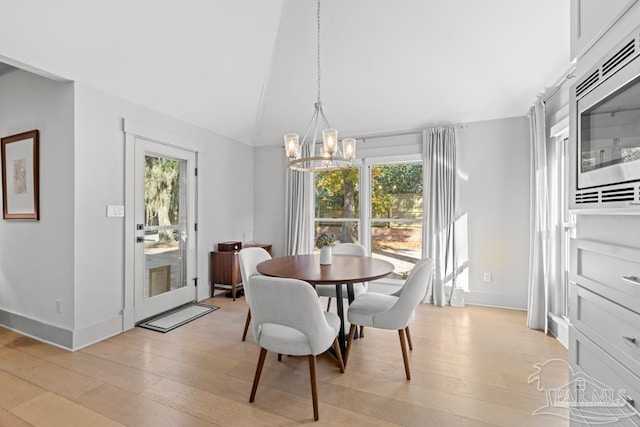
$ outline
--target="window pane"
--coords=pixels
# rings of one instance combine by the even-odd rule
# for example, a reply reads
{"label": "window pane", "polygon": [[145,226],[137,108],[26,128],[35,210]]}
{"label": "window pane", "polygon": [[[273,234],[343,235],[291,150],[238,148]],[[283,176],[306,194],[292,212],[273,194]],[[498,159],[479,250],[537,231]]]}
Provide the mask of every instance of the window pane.
{"label": "window pane", "polygon": [[314,240],[322,233],[333,233],[336,238],[336,243],[359,243],[358,234],[359,221],[334,221],[330,222],[326,221],[316,221],[315,226],[316,233],[315,234]]}
{"label": "window pane", "polygon": [[355,167],[329,172],[315,173],[315,218],[359,218],[359,168]]}
{"label": "window pane", "polygon": [[422,222],[405,222],[377,221],[371,223],[371,239],[372,253],[373,257],[383,259],[395,265],[394,272],[387,277],[397,279],[405,279],[417,261],[421,259],[422,249]]}
{"label": "window pane", "polygon": [[371,167],[371,191],[372,197],[371,204],[373,218],[406,219],[422,219],[423,203],[422,198],[423,186],[422,163],[416,163],[375,165]]}

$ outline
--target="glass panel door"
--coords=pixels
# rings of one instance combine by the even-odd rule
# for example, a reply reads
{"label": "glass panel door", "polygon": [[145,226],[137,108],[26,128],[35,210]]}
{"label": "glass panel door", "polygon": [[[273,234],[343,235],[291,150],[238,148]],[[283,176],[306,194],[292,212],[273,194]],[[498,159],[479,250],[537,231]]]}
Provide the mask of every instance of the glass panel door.
{"label": "glass panel door", "polygon": [[187,161],[170,159],[151,155],[145,155],[145,213],[144,236],[144,297],[148,298],[186,286],[186,270],[183,265],[188,255],[186,251],[187,217],[182,212],[186,211],[185,171]]}
{"label": "glass panel door", "polygon": [[195,155],[191,152],[139,139],[136,143],[136,182],[136,297],[135,314],[137,322],[195,299],[194,267],[195,255],[195,244],[190,232],[194,230],[195,182]]}

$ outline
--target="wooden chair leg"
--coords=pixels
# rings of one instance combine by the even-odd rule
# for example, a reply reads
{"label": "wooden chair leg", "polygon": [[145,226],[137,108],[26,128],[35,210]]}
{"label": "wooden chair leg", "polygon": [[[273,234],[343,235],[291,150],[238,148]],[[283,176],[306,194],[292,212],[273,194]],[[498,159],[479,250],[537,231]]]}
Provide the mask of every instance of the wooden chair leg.
{"label": "wooden chair leg", "polygon": [[409,347],[409,351],[410,349],[412,352],[413,348],[412,341],[410,333],[409,327],[408,325],[405,329],[406,336]]}
{"label": "wooden chair leg", "polygon": [[403,357],[405,369],[407,380],[411,380],[410,375],[409,363],[406,345],[405,338],[404,329],[399,329],[401,330],[398,330]]}
{"label": "wooden chair leg", "polygon": [[328,300],[327,307],[326,311],[330,311],[331,302],[332,298],[330,297],[328,297]]}
{"label": "wooden chair leg", "polygon": [[360,326],[359,333],[359,338],[364,338],[364,326]]}
{"label": "wooden chair leg", "polygon": [[355,334],[356,326],[357,325],[351,324],[348,337],[347,345],[344,357],[343,360],[345,368],[347,365],[350,352],[353,341],[354,336]]}
{"label": "wooden chair leg", "polygon": [[308,357],[310,373],[310,377],[312,396],[314,416],[314,420],[318,421],[319,417],[318,410],[317,389],[316,370],[316,355],[309,355]]}
{"label": "wooden chair leg", "polygon": [[245,323],[243,335],[242,337],[242,341],[245,341],[249,326],[251,318],[251,310],[249,309],[247,313],[247,315]]}
{"label": "wooden chair leg", "polygon": [[264,363],[266,357],[267,351],[265,348],[261,348],[261,350],[254,378],[253,385],[250,397],[250,402],[254,402],[254,400],[259,381]]}
{"label": "wooden chair leg", "polygon": [[341,373],[345,373],[345,367],[342,356],[341,351],[338,340],[336,337],[334,340],[333,347],[334,351],[336,354],[336,356]]}
{"label": "wooden chair leg", "polygon": [[278,361],[281,362],[282,358],[282,354],[280,353],[278,353]]}

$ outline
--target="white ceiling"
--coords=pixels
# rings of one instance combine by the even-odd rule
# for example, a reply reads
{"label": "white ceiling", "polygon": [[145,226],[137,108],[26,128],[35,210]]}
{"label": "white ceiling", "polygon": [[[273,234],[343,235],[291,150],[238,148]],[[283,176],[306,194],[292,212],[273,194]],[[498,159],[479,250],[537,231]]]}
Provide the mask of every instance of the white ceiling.
{"label": "white ceiling", "polygon": [[[303,133],[310,118],[317,95],[316,58],[316,0],[113,0],[102,2],[79,0],[0,0],[0,59],[12,65],[21,64],[71,80],[79,81],[250,145],[280,144],[285,132]],[[330,123],[344,136],[412,129],[438,124],[455,123],[524,115],[537,96],[569,68],[569,0],[323,0],[321,7],[322,100]]]}

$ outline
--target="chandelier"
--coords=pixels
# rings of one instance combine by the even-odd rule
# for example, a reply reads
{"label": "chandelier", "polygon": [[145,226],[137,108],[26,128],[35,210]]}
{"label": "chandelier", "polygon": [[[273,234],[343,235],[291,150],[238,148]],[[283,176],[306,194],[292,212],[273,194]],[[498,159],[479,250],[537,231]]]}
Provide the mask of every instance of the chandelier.
{"label": "chandelier", "polygon": [[[290,169],[305,172],[315,172],[332,171],[351,167],[355,158],[356,142],[355,138],[344,138],[342,142],[342,148],[340,148],[338,138],[338,131],[330,126],[324,112],[324,107],[320,98],[320,0],[317,0],[317,99],[314,105],[314,112],[300,143],[299,134],[291,133],[284,135],[284,144],[286,156],[288,157]],[[322,136],[322,145],[316,143],[318,139],[319,125],[323,125]],[[316,153],[316,144],[320,149]],[[313,128],[313,134],[310,133]]]}

